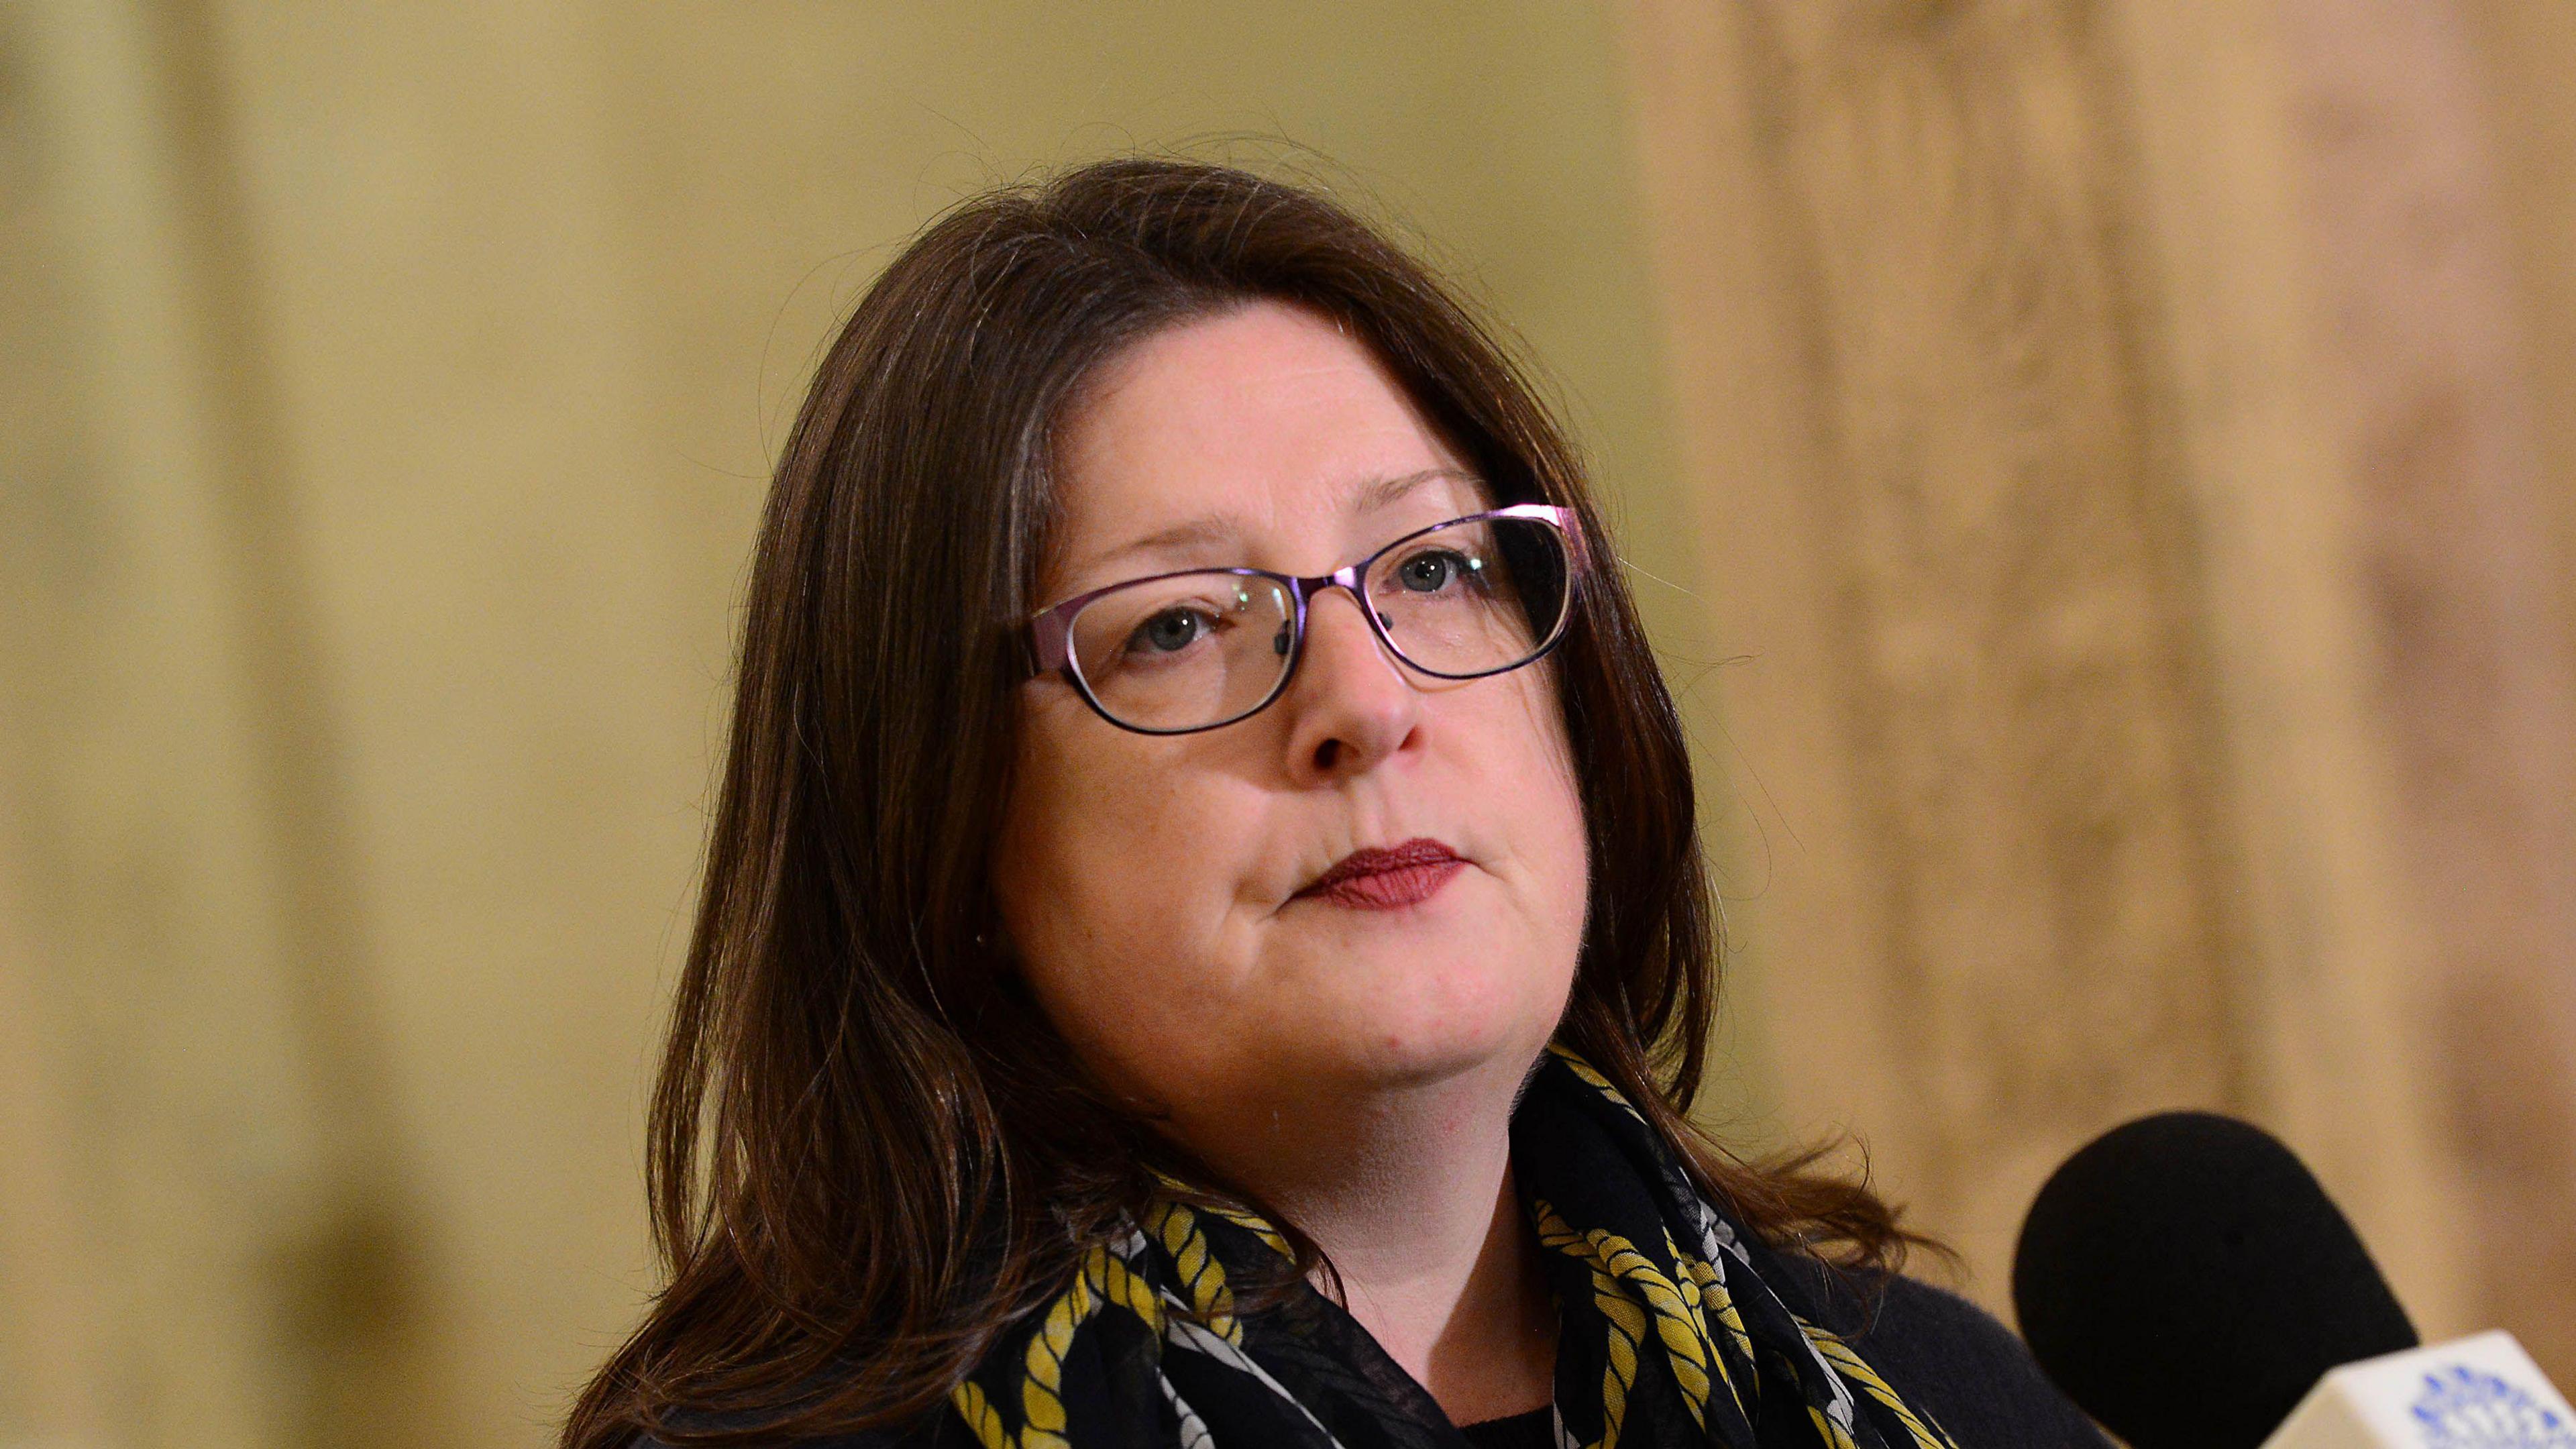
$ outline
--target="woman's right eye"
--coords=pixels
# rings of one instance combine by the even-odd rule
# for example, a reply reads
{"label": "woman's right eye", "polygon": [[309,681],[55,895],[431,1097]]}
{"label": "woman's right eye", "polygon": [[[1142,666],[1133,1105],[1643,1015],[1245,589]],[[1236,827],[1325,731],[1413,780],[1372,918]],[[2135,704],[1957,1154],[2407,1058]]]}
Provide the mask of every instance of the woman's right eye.
{"label": "woman's right eye", "polygon": [[1174,607],[1146,618],[1131,634],[1127,648],[1129,653],[1174,653],[1186,648],[1204,635],[1213,632],[1215,620],[1203,610]]}

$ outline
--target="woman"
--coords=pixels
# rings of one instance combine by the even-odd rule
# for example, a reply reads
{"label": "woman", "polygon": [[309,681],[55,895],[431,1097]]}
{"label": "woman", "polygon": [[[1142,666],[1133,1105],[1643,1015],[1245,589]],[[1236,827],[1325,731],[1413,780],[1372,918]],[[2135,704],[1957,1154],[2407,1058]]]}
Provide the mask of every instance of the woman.
{"label": "woman", "polygon": [[1687,1124],[1717,983],[1684,741],[1571,450],[1485,332],[1424,270],[1316,195],[1227,169],[1139,159],[972,201],[929,229],[872,288],[823,363],[779,469],[753,568],[734,722],[699,918],[653,1113],[653,1207],[671,1284],[578,1404],[566,1445],[817,1442],[979,1445],[2049,1445],[2099,1442],[1997,1326],[1958,1300],[1892,1275],[1905,1235],[1863,1186],[1735,1161]]}

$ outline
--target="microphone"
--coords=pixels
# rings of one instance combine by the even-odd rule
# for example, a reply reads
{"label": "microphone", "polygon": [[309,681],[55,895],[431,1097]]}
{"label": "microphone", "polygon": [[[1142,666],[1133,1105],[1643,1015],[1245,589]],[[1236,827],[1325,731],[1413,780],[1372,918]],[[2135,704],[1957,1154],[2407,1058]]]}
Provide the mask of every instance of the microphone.
{"label": "microphone", "polygon": [[2295,1155],[2261,1129],[2214,1113],[2176,1112],[2148,1117],[2114,1129],[2077,1152],[2041,1188],[2023,1228],[2012,1273],[2013,1299],[2025,1340],[2049,1377],[2081,1407],[2136,1449],[2257,1449],[2332,1368],[2417,1347],[2417,1333],[2347,1219]]}
{"label": "microphone", "polygon": [[2253,1126],[2215,1114],[2176,1111],[2119,1126],[2079,1151],[2043,1185],[2022,1231],[2013,1269],[2013,1297],[2025,1339],[2047,1376],[2092,1416],[2136,1449],[2565,1449],[2576,1444],[2576,1416],[2507,1333],[2493,1332],[2426,1348],[2351,1225],[2287,1147]]}

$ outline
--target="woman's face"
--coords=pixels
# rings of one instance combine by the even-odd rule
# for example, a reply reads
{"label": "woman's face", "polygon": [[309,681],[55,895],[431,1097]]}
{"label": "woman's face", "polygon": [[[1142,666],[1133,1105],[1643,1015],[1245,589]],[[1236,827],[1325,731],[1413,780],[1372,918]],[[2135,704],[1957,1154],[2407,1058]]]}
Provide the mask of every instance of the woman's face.
{"label": "woman's face", "polygon": [[[1291,1092],[1360,1094],[1502,1067],[1516,1074],[1543,1049],[1570,991],[1587,901],[1585,833],[1550,662],[1463,683],[1417,676],[1384,652],[1346,590],[1312,600],[1302,658],[1289,688],[1262,713],[1201,733],[1156,737],[1119,729],[1093,712],[1059,674],[1025,685],[1016,771],[994,864],[1001,909],[1027,979],[1051,1020],[1095,1074],[1148,1103],[1203,1120]],[[1058,468],[1063,513],[1040,595],[1050,602],[1132,578],[1190,568],[1248,566],[1313,577],[1357,561],[1406,533],[1490,506],[1463,467],[1367,350],[1312,313],[1266,302],[1166,330],[1138,344],[1102,370],[1063,433]],[[1459,860],[1322,890],[1317,883],[1353,853],[1432,841]]]}

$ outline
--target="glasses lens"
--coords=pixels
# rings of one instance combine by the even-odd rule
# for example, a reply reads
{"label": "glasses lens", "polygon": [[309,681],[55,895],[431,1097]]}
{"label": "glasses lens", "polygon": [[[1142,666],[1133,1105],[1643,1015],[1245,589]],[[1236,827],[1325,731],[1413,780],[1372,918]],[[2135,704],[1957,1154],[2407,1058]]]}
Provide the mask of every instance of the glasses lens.
{"label": "glasses lens", "polygon": [[1527,519],[1469,520],[1405,540],[1372,563],[1363,587],[1397,653],[1426,674],[1470,678],[1527,663],[1551,645],[1564,624],[1569,594],[1570,565],[1564,538],[1551,523]]}
{"label": "glasses lens", "polygon": [[1285,586],[1271,579],[1209,571],[1144,581],[1106,594],[1083,607],[1072,621],[1070,645],[1080,676],[1101,708],[1122,724],[1148,731],[1186,731],[1224,722],[1255,708],[1275,689],[1287,669],[1293,642],[1293,603]]}

